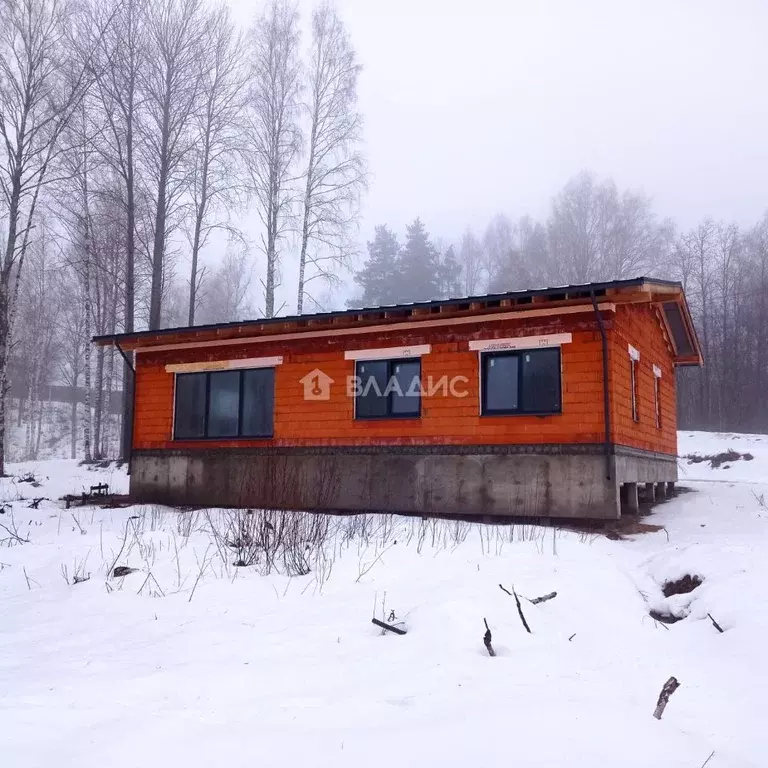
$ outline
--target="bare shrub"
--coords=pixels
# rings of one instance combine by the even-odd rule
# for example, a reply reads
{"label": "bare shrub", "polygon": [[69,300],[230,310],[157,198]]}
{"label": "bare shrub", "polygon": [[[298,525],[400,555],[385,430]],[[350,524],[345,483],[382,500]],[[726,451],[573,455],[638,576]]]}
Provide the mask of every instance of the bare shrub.
{"label": "bare shrub", "polygon": [[71,574],[65,563],[61,565],[61,573],[66,583],[72,586],[90,580],[90,572],[86,571],[88,555],[82,560],[74,560]]}

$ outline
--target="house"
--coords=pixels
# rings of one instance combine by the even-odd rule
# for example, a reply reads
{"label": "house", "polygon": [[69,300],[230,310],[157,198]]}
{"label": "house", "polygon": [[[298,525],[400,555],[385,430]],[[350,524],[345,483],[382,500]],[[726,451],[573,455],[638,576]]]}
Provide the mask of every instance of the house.
{"label": "house", "polygon": [[131,494],[139,501],[173,504],[341,511],[388,511],[419,514],[616,519],[623,504],[636,508],[638,483],[662,492],[677,479],[675,367],[702,364],[701,351],[680,283],[642,278],[365,309],[96,337],[95,343],[135,353],[135,406],[132,441]]}

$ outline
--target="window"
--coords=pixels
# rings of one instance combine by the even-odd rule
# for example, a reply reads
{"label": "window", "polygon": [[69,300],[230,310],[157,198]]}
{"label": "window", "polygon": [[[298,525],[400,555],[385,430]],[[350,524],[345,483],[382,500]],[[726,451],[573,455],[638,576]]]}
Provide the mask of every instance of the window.
{"label": "window", "polygon": [[639,422],[639,407],[638,388],[637,371],[640,358],[640,353],[632,346],[628,344],[628,349],[630,360],[630,386],[631,412],[633,421]]}
{"label": "window", "polygon": [[658,366],[654,365],[653,367],[654,379],[654,395],[655,417],[656,428],[661,430],[662,424],[661,401],[660,389],[661,370]]}
{"label": "window", "polygon": [[408,359],[404,360],[370,360],[356,361],[355,419],[404,418],[420,416],[420,384],[421,364],[419,359]]}
{"label": "window", "polygon": [[230,438],[245,437],[271,437],[273,433],[274,368],[263,368],[202,373],[176,374],[176,383],[174,439]]}
{"label": "window", "polygon": [[631,399],[631,408],[633,421],[638,422],[639,420],[638,397],[637,388],[637,361],[631,358],[630,361],[630,377]]}
{"label": "window", "polygon": [[483,415],[498,414],[552,414],[561,412],[561,372],[559,347],[498,353],[487,353],[482,355],[482,411]]}

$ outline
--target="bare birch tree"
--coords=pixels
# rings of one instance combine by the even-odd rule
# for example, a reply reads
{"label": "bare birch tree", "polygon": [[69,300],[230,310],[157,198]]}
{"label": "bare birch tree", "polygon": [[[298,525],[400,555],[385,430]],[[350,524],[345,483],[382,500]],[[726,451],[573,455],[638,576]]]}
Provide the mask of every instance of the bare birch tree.
{"label": "bare birch tree", "polygon": [[[98,145],[105,161],[121,179],[123,186],[124,225],[123,298],[123,331],[129,333],[134,330],[135,316],[137,241],[137,207],[141,198],[138,188],[137,170],[138,162],[137,133],[138,115],[143,99],[140,87],[140,73],[145,61],[146,49],[144,42],[146,18],[145,0],[112,0],[95,8],[99,20],[106,14],[113,16],[113,23],[107,27],[97,54],[96,81],[105,127]],[[130,424],[132,417],[133,387],[133,375],[128,363],[123,361],[123,389],[121,447],[121,457],[128,457],[130,450]]]}
{"label": "bare birch tree", "polygon": [[0,165],[0,189],[6,210],[6,234],[0,269],[0,474],[4,474],[5,416],[8,360],[18,293],[25,255],[33,228],[41,191],[52,179],[51,171],[58,158],[61,137],[90,83],[91,61],[90,42],[78,37],[76,21],[77,8],[63,0],[0,0],[0,139],[3,155]]}
{"label": "bare birch tree", "polygon": [[248,160],[252,190],[265,231],[262,237],[262,244],[266,259],[266,273],[264,281],[265,315],[271,318],[275,313],[275,292],[280,280],[280,246],[291,221],[296,195],[294,165],[300,146],[300,130],[297,122],[299,109],[300,81],[298,11],[288,0],[270,0],[257,19],[250,37],[250,66]]}
{"label": "bare birch tree", "polygon": [[145,92],[145,110],[147,117],[143,130],[148,170],[152,174],[155,192],[154,232],[151,254],[151,281],[149,329],[157,329],[161,324],[167,242],[171,218],[186,188],[187,178],[187,162],[196,137],[190,129],[200,95],[203,44],[207,17],[201,0],[156,0],[147,7],[146,34],[148,48],[141,84]]}
{"label": "bare birch tree", "polygon": [[192,201],[191,268],[189,286],[188,325],[194,325],[200,287],[204,272],[200,267],[199,258],[211,232],[217,229],[227,229],[230,235],[239,236],[230,223],[229,213],[241,204],[243,187],[238,159],[243,128],[242,115],[245,104],[245,49],[242,36],[236,30],[227,6],[220,6],[209,13],[204,51],[206,63],[201,80],[201,103],[192,125],[198,140],[192,152],[191,196]]}
{"label": "bare birch tree", "polygon": [[[309,298],[306,285],[312,280],[319,278],[326,282],[338,282],[339,267],[345,267],[356,250],[351,234],[358,213],[360,193],[366,182],[364,158],[358,149],[361,137],[362,119],[357,110],[357,80],[361,68],[343,24],[331,0],[324,0],[312,13],[312,41],[308,75],[307,99],[304,104],[309,123],[308,150],[303,199],[297,299],[297,314],[302,314],[305,298]],[[313,268],[311,274],[307,273],[307,266]]]}

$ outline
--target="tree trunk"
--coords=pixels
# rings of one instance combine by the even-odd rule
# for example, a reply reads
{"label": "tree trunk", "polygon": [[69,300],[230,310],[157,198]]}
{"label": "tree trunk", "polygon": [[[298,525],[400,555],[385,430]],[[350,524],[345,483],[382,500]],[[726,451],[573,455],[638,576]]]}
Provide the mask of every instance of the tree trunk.
{"label": "tree trunk", "polygon": [[71,430],[70,441],[70,459],[76,459],[77,455],[77,429],[78,425],[77,410],[77,390],[78,376],[76,373],[73,378],[72,399],[70,411],[70,426]]}
{"label": "tree trunk", "polygon": [[161,324],[164,254],[168,200],[167,195],[169,164],[170,94],[170,83],[166,82],[166,92],[163,107],[163,117],[160,158],[160,170],[156,205],[155,226],[152,259],[152,273],[150,305],[149,330],[157,330]]}
{"label": "tree trunk", "polygon": [[96,362],[95,389],[94,419],[93,438],[93,455],[94,459],[102,459],[102,453],[101,451],[102,443],[103,411],[104,391],[104,347],[99,347],[96,352],[97,357]]}

